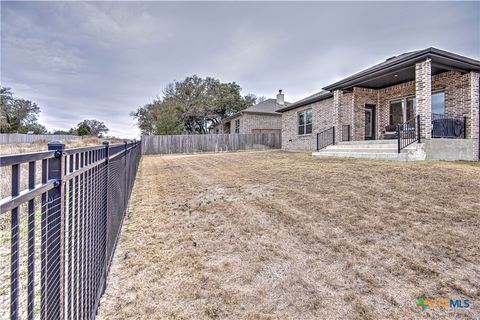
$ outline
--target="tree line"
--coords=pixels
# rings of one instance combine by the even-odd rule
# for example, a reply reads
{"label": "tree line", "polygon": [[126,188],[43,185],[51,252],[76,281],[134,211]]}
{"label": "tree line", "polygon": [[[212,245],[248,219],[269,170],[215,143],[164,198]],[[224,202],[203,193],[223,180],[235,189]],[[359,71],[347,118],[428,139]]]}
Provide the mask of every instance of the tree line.
{"label": "tree line", "polygon": [[24,133],[43,134],[76,135],[83,136],[90,135],[97,136],[105,134],[109,131],[108,127],[102,122],[97,120],[84,120],[78,123],[77,126],[73,127],[68,130],[58,130],[48,131],[47,128],[38,122],[38,117],[40,113],[40,108],[36,103],[25,99],[15,97],[11,89],[4,87],[0,87],[0,133]]}
{"label": "tree line", "polygon": [[211,77],[202,78],[194,74],[182,80],[169,83],[162,92],[163,96],[156,99],[152,102],[138,108],[131,114],[136,120],[142,135],[183,134],[204,134],[208,133],[209,128],[225,118],[254,104],[260,99],[253,94],[241,95],[242,88],[234,82],[223,83],[219,80]]}

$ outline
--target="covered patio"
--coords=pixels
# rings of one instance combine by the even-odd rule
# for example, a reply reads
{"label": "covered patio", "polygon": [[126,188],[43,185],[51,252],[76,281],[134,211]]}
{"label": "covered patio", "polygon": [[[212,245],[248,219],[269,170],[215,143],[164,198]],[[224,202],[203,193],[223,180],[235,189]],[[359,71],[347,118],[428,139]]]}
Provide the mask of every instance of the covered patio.
{"label": "covered patio", "polygon": [[478,159],[479,117],[479,77],[480,65],[479,61],[434,48],[406,53],[388,59],[384,62],[324,88],[326,90],[333,92],[333,100],[335,113],[335,141],[353,140],[355,141],[406,138],[412,142],[427,141],[433,138],[464,139],[471,140],[475,159]]}

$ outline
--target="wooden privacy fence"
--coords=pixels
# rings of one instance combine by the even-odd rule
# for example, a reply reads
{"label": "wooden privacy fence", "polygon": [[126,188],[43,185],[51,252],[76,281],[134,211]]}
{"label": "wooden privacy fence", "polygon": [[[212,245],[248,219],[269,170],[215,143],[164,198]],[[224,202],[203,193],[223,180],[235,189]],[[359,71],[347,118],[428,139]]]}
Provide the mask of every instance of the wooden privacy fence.
{"label": "wooden privacy fence", "polygon": [[188,154],[206,152],[222,152],[244,150],[256,150],[281,149],[281,135],[278,133],[253,134],[218,134],[196,135],[168,135],[146,136],[142,136],[142,154],[146,155],[163,154]]}
{"label": "wooden privacy fence", "polygon": [[8,144],[25,143],[29,143],[39,141],[44,141],[65,140],[78,140],[82,138],[80,136],[70,135],[34,135],[15,133],[2,133],[0,136],[0,144]]}

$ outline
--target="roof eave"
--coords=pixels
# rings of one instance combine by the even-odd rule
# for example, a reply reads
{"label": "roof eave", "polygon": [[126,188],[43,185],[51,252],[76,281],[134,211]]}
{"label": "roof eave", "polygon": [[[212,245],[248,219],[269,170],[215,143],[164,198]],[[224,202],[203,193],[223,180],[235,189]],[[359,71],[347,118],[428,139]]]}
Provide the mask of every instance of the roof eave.
{"label": "roof eave", "polygon": [[246,114],[250,114],[267,115],[275,116],[279,116],[282,115],[277,112],[278,111],[273,112],[269,112],[255,111],[244,111],[242,112]]}
{"label": "roof eave", "polygon": [[388,72],[393,69],[404,67],[411,64],[414,64],[424,59],[437,57],[438,58],[451,59],[470,65],[472,70],[480,70],[480,62],[476,60],[461,56],[434,48],[428,48],[415,53],[415,54],[410,55],[386,65],[377,68],[364,73],[360,72],[355,78],[347,78],[330,85],[323,88],[323,90],[331,91],[339,89],[344,89],[349,88],[360,82],[366,78]]}

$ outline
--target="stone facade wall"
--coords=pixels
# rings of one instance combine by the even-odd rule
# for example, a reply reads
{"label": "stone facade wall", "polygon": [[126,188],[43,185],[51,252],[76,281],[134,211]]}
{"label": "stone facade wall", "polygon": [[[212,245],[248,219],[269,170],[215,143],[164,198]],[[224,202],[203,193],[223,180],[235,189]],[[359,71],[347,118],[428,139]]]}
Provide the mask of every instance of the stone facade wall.
{"label": "stone facade wall", "polygon": [[[330,98],[291,110],[287,111],[282,114],[282,149],[289,151],[312,151],[316,150],[316,134],[328,128],[333,126],[335,114],[334,113],[333,98]],[[298,113],[312,108],[312,134],[298,135]]]}

